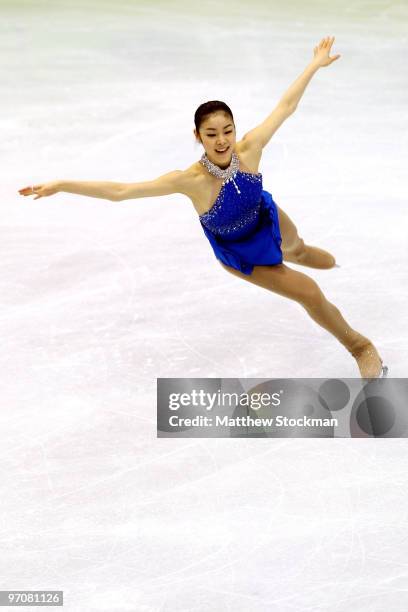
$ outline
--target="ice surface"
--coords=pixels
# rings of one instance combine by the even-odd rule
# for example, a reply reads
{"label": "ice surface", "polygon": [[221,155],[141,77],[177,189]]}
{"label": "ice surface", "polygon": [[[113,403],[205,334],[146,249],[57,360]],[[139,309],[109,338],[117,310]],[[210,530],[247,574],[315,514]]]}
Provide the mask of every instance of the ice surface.
{"label": "ice surface", "polygon": [[310,319],[299,305],[227,274],[218,264],[189,201],[183,195],[113,202],[64,193],[34,201],[17,194],[20,187],[55,179],[142,181],[193,163],[203,152],[193,141],[193,111],[205,100],[222,99],[233,108],[239,138],[264,118],[311,59],[313,48],[324,35],[335,35],[340,60],[315,74],[294,115],[285,122],[265,149],[260,167],[265,187],[296,224],[304,241],[332,251],[341,267],[324,271],[292,266],[314,278],[352,326],[375,342],[393,378],[408,375],[407,313],[407,3],[398,2],[200,2],[2,2],[0,10],[2,73],[0,104],[2,312],[1,391],[1,588],[64,589],[66,611],[205,612],[406,611],[406,570],[406,446],[404,440],[156,440],[156,377],[358,377],[357,364],[334,338]]}

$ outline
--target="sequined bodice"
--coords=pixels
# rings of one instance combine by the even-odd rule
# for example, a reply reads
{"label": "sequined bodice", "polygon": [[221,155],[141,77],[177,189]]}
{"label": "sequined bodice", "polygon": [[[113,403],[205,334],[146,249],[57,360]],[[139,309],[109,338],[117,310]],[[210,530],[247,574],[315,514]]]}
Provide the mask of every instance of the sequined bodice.
{"label": "sequined bodice", "polygon": [[227,240],[236,240],[250,233],[257,227],[260,215],[262,187],[262,173],[255,174],[238,170],[233,178],[223,184],[216,200],[208,211],[199,216],[201,223],[212,232]]}

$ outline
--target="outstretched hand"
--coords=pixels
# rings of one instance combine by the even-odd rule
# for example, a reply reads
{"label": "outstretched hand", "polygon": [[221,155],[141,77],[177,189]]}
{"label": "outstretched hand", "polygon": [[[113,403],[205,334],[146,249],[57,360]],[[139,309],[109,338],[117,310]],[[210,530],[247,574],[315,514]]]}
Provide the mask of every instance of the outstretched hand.
{"label": "outstretched hand", "polygon": [[329,65],[342,56],[340,54],[330,57],[330,51],[334,41],[335,37],[332,37],[327,37],[323,38],[320,42],[314,49],[314,57],[312,61],[319,67],[324,67]]}
{"label": "outstretched hand", "polygon": [[35,195],[34,200],[44,197],[52,195],[59,191],[57,182],[53,181],[53,182],[46,183],[23,188],[19,190],[20,195],[26,196],[29,195]]}

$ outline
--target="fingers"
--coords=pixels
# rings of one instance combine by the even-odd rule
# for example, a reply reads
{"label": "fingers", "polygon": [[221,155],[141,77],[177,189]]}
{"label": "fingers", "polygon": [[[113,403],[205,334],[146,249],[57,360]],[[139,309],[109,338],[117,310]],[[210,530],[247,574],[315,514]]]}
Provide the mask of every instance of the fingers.
{"label": "fingers", "polygon": [[334,35],[333,37],[331,37],[327,36],[320,41],[319,46],[320,47],[331,47],[335,39]]}
{"label": "fingers", "polygon": [[27,194],[32,193],[32,188],[30,187],[26,187],[21,189],[20,188],[19,193],[22,195],[29,195]]}
{"label": "fingers", "polygon": [[19,190],[18,189],[19,194],[25,196],[30,195],[34,195],[37,190],[41,189],[41,185],[35,185],[31,186],[25,187]]}

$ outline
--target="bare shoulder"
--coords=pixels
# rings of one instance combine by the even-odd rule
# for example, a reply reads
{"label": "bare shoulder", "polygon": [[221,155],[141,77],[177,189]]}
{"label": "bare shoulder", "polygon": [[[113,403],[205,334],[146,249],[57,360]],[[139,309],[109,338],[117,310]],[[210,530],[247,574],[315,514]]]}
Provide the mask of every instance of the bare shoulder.
{"label": "bare shoulder", "polygon": [[244,135],[243,139],[236,143],[235,150],[240,160],[242,166],[246,166],[249,172],[256,173],[259,171],[259,165],[261,160],[262,154],[262,148],[255,142],[249,139],[248,140]]}
{"label": "bare shoulder", "polygon": [[193,201],[200,192],[205,182],[205,170],[199,162],[195,162],[190,166],[183,170],[179,171],[179,175],[178,180],[181,192],[186,195]]}

